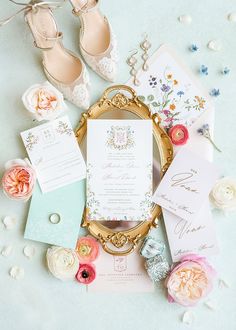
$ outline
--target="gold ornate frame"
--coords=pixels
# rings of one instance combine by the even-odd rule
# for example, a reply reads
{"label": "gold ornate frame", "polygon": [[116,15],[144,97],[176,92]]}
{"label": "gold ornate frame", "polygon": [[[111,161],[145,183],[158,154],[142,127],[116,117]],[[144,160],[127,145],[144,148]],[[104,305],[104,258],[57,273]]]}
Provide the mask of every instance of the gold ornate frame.
{"label": "gold ornate frame", "polygon": [[[76,137],[79,144],[81,144],[86,133],[87,129],[87,119],[97,119],[104,113],[114,111],[114,109],[127,111],[132,113],[143,119],[152,119],[153,123],[153,134],[159,149],[161,166],[161,176],[163,176],[171,163],[173,158],[173,150],[171,142],[167,134],[160,126],[160,119],[157,114],[152,115],[149,109],[149,107],[139,100],[134,90],[128,86],[122,85],[116,85],[105,90],[100,100],[89,108],[88,112],[82,114],[79,126],[76,130]],[[132,228],[127,230],[117,232],[105,226],[99,221],[91,221],[86,218],[87,210],[85,207],[82,225],[83,227],[87,228],[90,233],[100,241],[104,250],[113,255],[127,255],[133,251],[137,245],[138,242],[144,238],[152,227],[157,227],[159,218],[161,214],[161,206],[155,205],[152,210],[152,220],[144,221]],[[109,97],[110,92],[116,92],[115,95],[110,98]],[[132,97],[126,97],[127,91]],[[108,247],[112,245],[115,249]],[[126,94],[125,94],[120,91],[126,91]],[[127,249],[123,250],[123,249],[127,245]]]}

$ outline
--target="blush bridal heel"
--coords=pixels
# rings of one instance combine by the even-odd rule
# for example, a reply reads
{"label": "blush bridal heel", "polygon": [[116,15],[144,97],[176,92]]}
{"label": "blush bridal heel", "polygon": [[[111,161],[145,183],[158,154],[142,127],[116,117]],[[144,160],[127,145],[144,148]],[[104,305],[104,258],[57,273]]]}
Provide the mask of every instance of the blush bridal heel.
{"label": "blush bridal heel", "polygon": [[28,24],[32,33],[34,40],[34,45],[42,51],[43,59],[43,68],[48,79],[56,88],[62,92],[65,98],[80,108],[87,109],[89,106],[89,93],[88,89],[89,85],[88,73],[84,64],[79,57],[74,54],[70,51],[64,48],[61,40],[62,38],[62,33],[58,31],[56,23],[51,10],[58,7],[65,1],[60,2],[33,0],[27,4],[23,4],[12,0],[9,0],[14,3],[23,6],[18,12],[7,19],[0,21],[0,25],[4,25],[19,13],[24,11],[25,15],[25,20]]}
{"label": "blush bridal heel", "polygon": [[99,0],[70,0],[73,8],[73,14],[79,18],[81,23],[80,36],[80,50],[84,59],[91,68],[104,79],[113,82],[115,81],[117,70],[118,57],[117,50],[117,42],[107,18],[103,16],[99,10]]}

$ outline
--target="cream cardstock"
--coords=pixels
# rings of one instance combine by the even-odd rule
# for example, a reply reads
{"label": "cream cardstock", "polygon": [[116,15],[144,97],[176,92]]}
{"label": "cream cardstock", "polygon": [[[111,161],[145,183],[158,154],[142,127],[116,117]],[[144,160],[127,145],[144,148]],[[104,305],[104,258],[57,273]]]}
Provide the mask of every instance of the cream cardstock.
{"label": "cream cardstock", "polygon": [[48,192],[86,178],[86,166],[78,144],[77,142],[70,122],[68,116],[63,116],[53,121],[33,128],[23,132],[21,134],[22,139],[32,164],[36,170],[39,184],[42,191],[44,193]]}
{"label": "cream cardstock", "polygon": [[98,258],[94,263],[96,268],[96,277],[95,281],[88,285],[88,292],[117,292],[121,293],[138,292],[154,292],[154,285],[147,273],[144,266],[144,258],[140,257],[137,249],[132,253],[127,256],[113,256],[105,252],[101,248],[100,254]]}
{"label": "cream cardstock", "polygon": [[193,221],[180,218],[176,216],[172,213],[164,209],[162,210],[171,254],[173,262],[179,261],[184,255],[192,253],[200,255],[209,256],[216,254],[219,252],[214,225],[210,209],[209,202],[202,207],[197,215]]}
{"label": "cream cardstock", "polygon": [[152,120],[88,120],[87,149],[87,199],[88,217],[92,220],[118,220],[135,221],[148,220],[150,216],[152,200],[152,160],[153,156],[152,145]]}
{"label": "cream cardstock", "polygon": [[218,177],[218,173],[214,165],[206,160],[196,155],[196,154],[184,147],[178,152],[169,168],[160,183],[153,197],[153,201],[157,204],[181,218],[189,221],[194,219],[202,207],[208,200],[208,196],[210,191]]}

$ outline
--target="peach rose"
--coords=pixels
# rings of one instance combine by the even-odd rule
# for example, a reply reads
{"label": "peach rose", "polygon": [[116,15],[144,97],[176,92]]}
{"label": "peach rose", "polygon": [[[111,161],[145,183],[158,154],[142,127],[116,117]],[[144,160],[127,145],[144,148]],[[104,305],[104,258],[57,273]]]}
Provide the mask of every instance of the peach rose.
{"label": "peach rose", "polygon": [[215,276],[215,272],[213,268],[209,265],[205,258],[193,254],[189,254],[181,259],[180,263],[176,266],[175,266],[166,280],[166,285],[168,292],[168,298],[169,302],[175,302],[181,305],[186,306],[192,306],[196,304],[199,300],[207,295],[211,291],[213,278]]}
{"label": "peach rose", "polygon": [[27,201],[31,197],[36,180],[36,174],[30,163],[27,158],[24,160],[20,159],[16,159],[6,163],[5,167],[6,169],[2,179],[2,184],[3,190],[7,197],[16,200],[20,200]]}
{"label": "peach rose", "polygon": [[54,120],[62,113],[67,109],[62,93],[56,89],[56,88],[47,81],[42,84],[36,84],[27,89],[23,95],[22,100],[27,110],[32,114],[35,119],[39,121],[46,120]]}

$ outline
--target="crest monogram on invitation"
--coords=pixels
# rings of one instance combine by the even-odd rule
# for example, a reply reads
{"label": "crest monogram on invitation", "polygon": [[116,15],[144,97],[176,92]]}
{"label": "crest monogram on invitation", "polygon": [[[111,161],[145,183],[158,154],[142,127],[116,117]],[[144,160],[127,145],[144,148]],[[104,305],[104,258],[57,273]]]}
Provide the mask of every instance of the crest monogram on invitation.
{"label": "crest monogram on invitation", "polygon": [[107,136],[108,134],[107,141],[107,146],[113,149],[121,150],[125,150],[130,148],[134,146],[135,145],[134,138],[134,131],[132,131],[130,126],[111,126],[111,129],[107,131]]}

